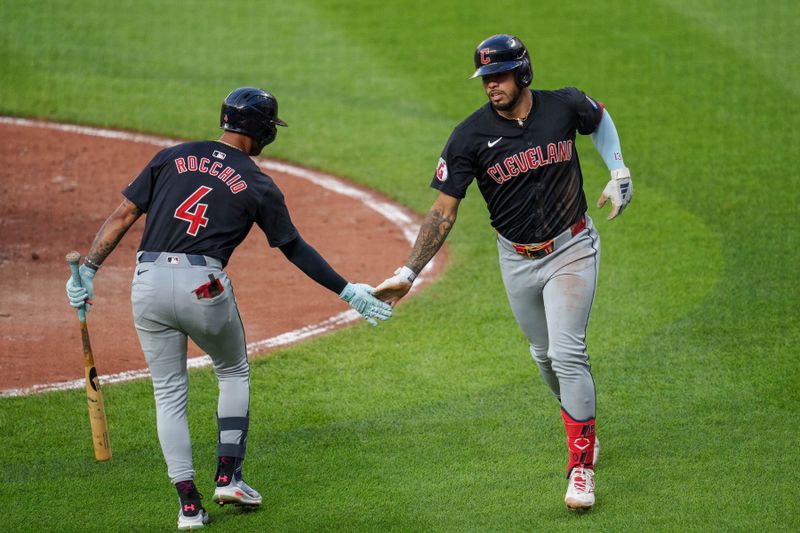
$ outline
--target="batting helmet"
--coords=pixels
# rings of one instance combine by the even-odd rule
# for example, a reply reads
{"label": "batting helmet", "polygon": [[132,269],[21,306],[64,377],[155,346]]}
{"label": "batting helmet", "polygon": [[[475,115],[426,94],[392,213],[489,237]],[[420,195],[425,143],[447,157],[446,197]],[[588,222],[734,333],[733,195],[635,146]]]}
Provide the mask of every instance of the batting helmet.
{"label": "batting helmet", "polygon": [[533,78],[533,73],[529,55],[525,46],[517,37],[507,34],[498,34],[490,37],[481,42],[477,47],[474,56],[474,62],[476,69],[470,79],[480,76],[484,76],[514,70],[515,74],[515,80],[518,86],[523,87],[529,86]]}
{"label": "batting helmet", "polygon": [[224,130],[243,134],[253,139],[254,145],[251,155],[257,155],[267,145],[274,141],[277,134],[277,126],[288,126],[285,122],[277,117],[278,105],[276,98],[270,93],[260,89],[249,87],[235,89],[226,97],[221,107],[220,126]]}

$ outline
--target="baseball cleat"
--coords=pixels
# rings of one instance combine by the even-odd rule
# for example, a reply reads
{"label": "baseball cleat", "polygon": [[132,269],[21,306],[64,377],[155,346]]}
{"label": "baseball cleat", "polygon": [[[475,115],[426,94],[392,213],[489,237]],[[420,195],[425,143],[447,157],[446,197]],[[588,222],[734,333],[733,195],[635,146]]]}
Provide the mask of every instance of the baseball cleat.
{"label": "baseball cleat", "polygon": [[209,520],[209,516],[204,508],[200,507],[199,511],[192,515],[188,515],[184,514],[183,505],[178,516],[178,530],[189,530],[202,529]]}
{"label": "baseball cleat", "polygon": [[239,506],[254,507],[260,506],[262,502],[262,497],[258,492],[250,487],[241,479],[237,479],[233,477],[228,485],[217,486],[212,500],[220,505],[231,504]]}
{"label": "baseball cleat", "polygon": [[569,478],[569,482],[565,498],[565,502],[567,507],[572,510],[586,510],[591,509],[595,502],[594,485],[594,471],[579,465],[574,468],[571,473]]}
{"label": "baseball cleat", "polygon": [[593,455],[593,463],[592,461],[593,467],[597,465],[600,449],[599,439],[595,436],[595,441]]}
{"label": "baseball cleat", "polygon": [[202,496],[197,490],[192,480],[175,483],[179,498],[180,509],[178,517],[178,530],[188,530],[201,529],[209,521],[209,517],[206,511],[202,506],[201,502]]}

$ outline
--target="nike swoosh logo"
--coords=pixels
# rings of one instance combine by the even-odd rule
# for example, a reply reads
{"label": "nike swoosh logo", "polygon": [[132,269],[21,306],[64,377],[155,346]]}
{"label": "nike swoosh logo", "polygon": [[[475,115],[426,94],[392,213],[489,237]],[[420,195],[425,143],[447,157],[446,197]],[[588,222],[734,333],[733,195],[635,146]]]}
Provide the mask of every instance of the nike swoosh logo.
{"label": "nike swoosh logo", "polygon": [[495,146],[503,137],[501,137],[493,141],[488,141],[487,144],[490,148]]}
{"label": "nike swoosh logo", "polygon": [[144,269],[146,270],[139,270],[137,271],[137,275],[140,275],[145,272],[149,271],[149,269]]}

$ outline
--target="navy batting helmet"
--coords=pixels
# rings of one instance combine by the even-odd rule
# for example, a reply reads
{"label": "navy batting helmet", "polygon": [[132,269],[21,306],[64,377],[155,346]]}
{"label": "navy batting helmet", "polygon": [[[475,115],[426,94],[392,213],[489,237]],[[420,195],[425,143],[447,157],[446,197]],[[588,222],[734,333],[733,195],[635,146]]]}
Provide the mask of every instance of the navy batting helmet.
{"label": "navy batting helmet", "polygon": [[513,70],[515,71],[515,82],[521,87],[529,86],[533,78],[533,73],[529,55],[525,46],[517,37],[506,34],[497,34],[486,39],[477,46],[474,57],[474,62],[476,69],[470,79],[480,76],[485,76]]}
{"label": "navy batting helmet", "polygon": [[243,134],[253,139],[254,143],[251,155],[257,155],[267,145],[274,141],[277,134],[277,126],[288,126],[285,122],[277,117],[278,105],[276,98],[270,93],[260,89],[249,87],[235,89],[226,97],[221,107],[220,126],[224,130]]}

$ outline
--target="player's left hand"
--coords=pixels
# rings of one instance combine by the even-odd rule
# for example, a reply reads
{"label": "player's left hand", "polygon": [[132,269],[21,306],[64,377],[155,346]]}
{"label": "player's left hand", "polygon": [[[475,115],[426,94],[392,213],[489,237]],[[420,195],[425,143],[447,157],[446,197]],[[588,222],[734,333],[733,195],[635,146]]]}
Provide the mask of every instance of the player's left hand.
{"label": "player's left hand", "polygon": [[73,281],[72,275],[67,281],[66,286],[67,295],[71,306],[77,308],[84,307],[87,312],[91,309],[93,294],[93,280],[97,271],[85,265],[81,265],[78,270],[80,277],[80,286]]}
{"label": "player's left hand", "polygon": [[366,284],[356,284],[348,283],[342,291],[339,296],[343,300],[349,303],[351,307],[357,311],[373,326],[379,325],[375,319],[384,320],[388,320],[392,315],[392,309],[389,305],[373,296],[374,288]]}
{"label": "player's left hand", "polygon": [[621,214],[630,202],[633,195],[633,184],[630,175],[630,170],[626,167],[611,171],[611,179],[606,186],[597,203],[597,207],[601,208],[605,205],[606,201],[610,199],[612,204],[612,210],[606,219],[610,220]]}

